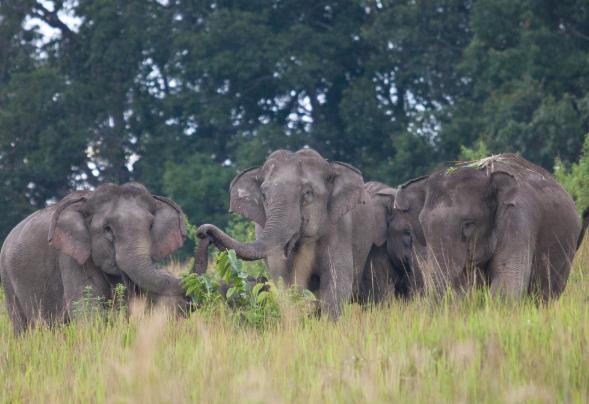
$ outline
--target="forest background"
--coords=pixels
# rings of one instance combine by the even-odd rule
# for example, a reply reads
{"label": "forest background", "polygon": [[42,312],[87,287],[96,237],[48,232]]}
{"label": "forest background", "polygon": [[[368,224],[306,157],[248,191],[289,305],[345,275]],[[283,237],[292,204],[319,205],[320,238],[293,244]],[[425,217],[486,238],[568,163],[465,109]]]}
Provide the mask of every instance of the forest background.
{"label": "forest background", "polygon": [[393,185],[423,174],[442,163],[458,159],[464,147],[484,153],[515,152],[548,169],[565,169],[580,158],[585,135],[589,132],[589,2],[585,0],[370,1],[272,0],[49,1],[7,0],[0,2],[0,206],[0,240],[27,214],[61,198],[73,189],[96,186],[103,182],[141,181],[154,193],[166,195],[180,203],[192,223],[228,224],[228,184],[237,171],[262,163],[272,149],[311,146],[327,158],[351,163],[362,170],[365,180],[378,180]]}

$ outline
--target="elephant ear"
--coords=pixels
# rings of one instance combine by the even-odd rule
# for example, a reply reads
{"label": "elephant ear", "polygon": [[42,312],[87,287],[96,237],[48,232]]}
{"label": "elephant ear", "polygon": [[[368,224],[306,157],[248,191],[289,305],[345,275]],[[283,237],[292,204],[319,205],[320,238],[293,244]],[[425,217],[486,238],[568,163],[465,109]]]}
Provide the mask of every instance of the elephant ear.
{"label": "elephant ear", "polygon": [[428,177],[422,176],[411,180],[401,185],[398,190],[394,203],[393,208],[399,210],[406,212],[413,208],[417,209],[419,212],[425,203],[425,185]]}
{"label": "elephant ear", "polygon": [[263,227],[266,221],[266,217],[263,204],[263,200],[258,177],[260,167],[255,167],[243,171],[234,178],[230,185],[230,211],[240,214],[246,218],[255,222]]}
{"label": "elephant ear", "polygon": [[332,162],[330,164],[331,172],[328,180],[332,183],[332,188],[328,206],[329,217],[332,223],[336,223],[348,212],[361,202],[364,186],[363,178],[360,171],[356,168],[345,163],[337,162]]}
{"label": "elephant ear", "polygon": [[78,264],[82,265],[89,259],[91,252],[90,234],[84,216],[87,198],[87,192],[76,192],[63,199],[57,206],[52,216],[48,236],[48,242],[55,248],[65,254],[75,259]]}
{"label": "elephant ear", "polygon": [[157,205],[151,232],[153,242],[152,247],[152,257],[154,261],[158,261],[164,258],[182,246],[186,237],[185,215],[181,209],[175,202],[168,198],[153,195]]}
{"label": "elephant ear", "polygon": [[425,238],[419,219],[419,215],[425,203],[426,195],[427,176],[423,176],[409,181],[401,185],[398,189],[393,205],[393,209],[405,213],[411,225],[412,230],[418,242],[423,245],[427,244]]}
{"label": "elephant ear", "polygon": [[514,176],[508,173],[501,171],[491,172],[487,198],[488,207],[494,212],[494,230],[492,236],[492,245],[497,245],[497,243],[518,245],[514,237],[519,232],[513,228],[516,221],[512,221],[514,211],[510,208],[516,206],[516,197],[518,185]]}
{"label": "elephant ear", "polygon": [[518,187],[517,181],[513,175],[503,171],[495,171],[490,176],[490,185],[488,197],[491,199],[491,203],[494,203],[498,211],[502,207],[515,205],[515,199]]}
{"label": "elephant ear", "polygon": [[388,223],[391,216],[397,190],[390,187],[384,187],[371,195],[374,203],[375,233],[374,243],[379,247],[383,245],[387,238],[387,233]]}

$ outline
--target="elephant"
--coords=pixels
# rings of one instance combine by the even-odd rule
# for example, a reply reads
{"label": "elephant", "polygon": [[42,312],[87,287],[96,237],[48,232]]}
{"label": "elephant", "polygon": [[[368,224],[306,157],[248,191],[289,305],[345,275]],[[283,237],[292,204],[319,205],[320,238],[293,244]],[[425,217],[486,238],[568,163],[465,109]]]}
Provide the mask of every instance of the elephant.
{"label": "elephant", "polygon": [[[345,163],[327,161],[317,152],[311,149],[302,149],[296,152],[277,150],[270,155],[262,166],[249,169],[238,174],[230,184],[230,210],[256,222],[256,240],[251,243],[242,243],[232,238],[212,224],[205,224],[199,227],[197,234],[205,245],[211,240],[217,247],[235,250],[237,256],[245,260],[264,260],[273,280],[282,278],[287,286],[296,285],[308,288],[316,294],[320,302],[320,311],[334,319],[340,316],[343,303],[350,301],[369,283],[361,283],[368,256],[373,245],[384,244],[386,239],[385,212],[378,218],[378,202],[370,197],[364,187],[363,178],[359,170]],[[196,257],[195,262],[206,263],[205,259]],[[200,254],[207,249],[199,247]],[[362,290],[366,295],[369,290]]]}
{"label": "elephant", "polygon": [[392,265],[398,273],[402,273],[403,281],[399,283],[403,288],[403,295],[407,297],[422,293],[424,289],[424,283],[423,274],[420,265],[424,262],[427,252],[425,238],[419,222],[419,215],[422,206],[417,202],[423,198],[425,181],[426,177],[420,177],[411,180],[397,187],[397,192],[390,202],[390,212],[387,222],[387,230],[386,251]]}
{"label": "elephant", "polygon": [[571,264],[579,241],[581,224],[572,198],[547,171],[514,154],[507,153],[437,171],[430,175],[416,180],[398,190],[393,213],[393,227],[404,228],[407,243],[412,245],[414,253],[410,264],[416,265],[414,258],[419,258],[417,267],[425,280],[432,280],[428,287],[437,295],[448,288],[457,288],[465,279],[477,277],[472,271],[479,271],[494,295],[516,299],[528,294],[538,294],[541,299],[557,298],[566,286]]}
{"label": "elephant", "polygon": [[182,245],[186,235],[183,211],[177,204],[168,198],[151,195],[145,187],[137,182],[120,185],[109,183],[98,186],[94,191],[75,191],[54,205],[35,212],[18,224],[5,239],[0,254],[0,278],[5,291],[7,307],[14,329],[17,334],[41,320],[51,325],[61,322],[68,322],[74,315],[75,302],[91,293],[91,297],[112,299],[114,286],[120,282],[126,284],[129,292],[139,289],[157,299],[170,301],[182,305],[186,298],[179,279],[162,270],[156,270],[154,262],[164,258]]}
{"label": "elephant", "polygon": [[382,302],[399,295],[404,295],[403,274],[394,267],[387,253],[387,225],[391,212],[392,206],[397,190],[383,183],[371,180],[364,185],[365,199],[371,206],[374,215],[375,237],[360,278],[358,288],[353,299],[361,304]]}

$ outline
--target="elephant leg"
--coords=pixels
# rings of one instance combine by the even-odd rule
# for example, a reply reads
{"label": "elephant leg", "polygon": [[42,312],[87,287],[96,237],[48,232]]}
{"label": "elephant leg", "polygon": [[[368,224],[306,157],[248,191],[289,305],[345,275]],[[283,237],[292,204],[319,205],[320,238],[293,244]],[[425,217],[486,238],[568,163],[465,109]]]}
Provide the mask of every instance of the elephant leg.
{"label": "elephant leg", "polygon": [[397,287],[400,290],[406,286],[401,284],[401,277],[394,271],[384,247],[374,247],[371,251],[367,258],[363,273],[358,276],[360,280],[358,290],[358,302],[362,304],[373,303],[377,304],[393,296]]}
{"label": "elephant leg", "polygon": [[491,261],[489,266],[490,274],[490,283],[491,291],[494,296],[498,296],[519,299],[528,292],[533,262],[533,246],[526,243],[525,245],[515,246],[512,245],[508,251],[501,251],[495,254]]}
{"label": "elephant leg", "polygon": [[78,315],[86,315],[88,311],[92,311],[98,308],[103,301],[110,297],[110,286],[100,271],[90,262],[81,267],[73,258],[60,253],[59,263],[63,287],[65,310],[65,319],[70,320],[74,318]]}
{"label": "elephant leg", "polygon": [[349,302],[352,296],[353,288],[354,268],[352,252],[352,248],[345,248],[328,246],[320,258],[320,279],[319,296],[322,314],[326,313],[331,319],[335,320],[341,315],[343,304]]}
{"label": "elephant leg", "polygon": [[566,250],[562,245],[558,245],[544,251],[535,269],[534,278],[539,288],[539,292],[544,301],[559,297],[565,289],[569,275],[574,255],[574,249]]}
{"label": "elephant leg", "polygon": [[3,279],[3,284],[5,291],[5,297],[7,310],[12,323],[15,334],[19,334],[24,331],[27,327],[27,319],[25,314],[23,310],[13,289],[10,279]]}

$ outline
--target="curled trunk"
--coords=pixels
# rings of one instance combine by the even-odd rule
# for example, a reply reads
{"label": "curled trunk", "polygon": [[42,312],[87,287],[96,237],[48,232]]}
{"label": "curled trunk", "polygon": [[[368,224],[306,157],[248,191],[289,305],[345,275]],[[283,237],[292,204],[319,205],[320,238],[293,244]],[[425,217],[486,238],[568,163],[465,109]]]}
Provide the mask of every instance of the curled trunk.
{"label": "curled trunk", "polygon": [[300,217],[295,215],[287,218],[286,211],[283,207],[285,204],[278,204],[278,206],[271,210],[262,233],[256,241],[250,243],[246,243],[236,240],[214,225],[209,224],[205,224],[199,227],[197,234],[201,240],[196,255],[193,270],[198,273],[204,273],[206,270],[207,256],[207,246],[212,242],[220,249],[229,249],[234,250],[237,256],[241,259],[249,261],[264,259],[271,255],[280,254],[286,256],[290,254],[298,237],[300,229]]}
{"label": "curled trunk", "polygon": [[[250,261],[262,259],[267,256],[268,248],[265,243],[260,240],[250,243],[244,243],[236,240],[214,225],[206,224],[199,228],[198,233],[201,240],[197,254],[202,252],[209,243],[212,242],[220,249],[230,249],[234,250],[239,258]],[[202,257],[198,260],[202,262]]]}

